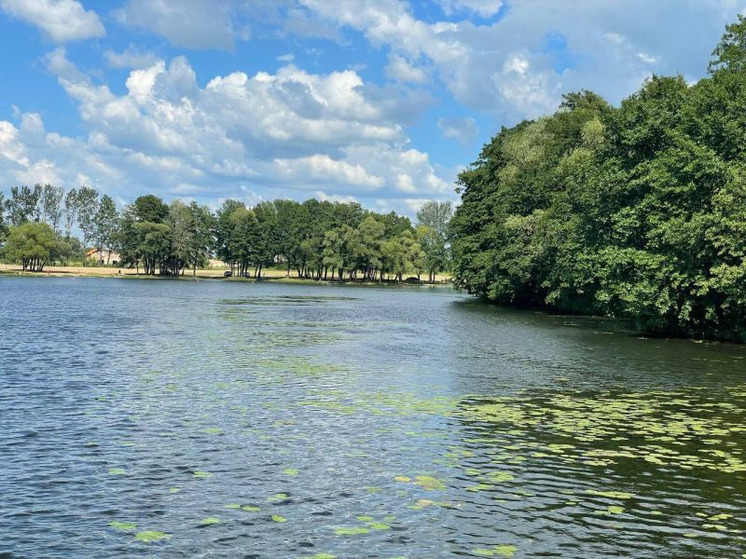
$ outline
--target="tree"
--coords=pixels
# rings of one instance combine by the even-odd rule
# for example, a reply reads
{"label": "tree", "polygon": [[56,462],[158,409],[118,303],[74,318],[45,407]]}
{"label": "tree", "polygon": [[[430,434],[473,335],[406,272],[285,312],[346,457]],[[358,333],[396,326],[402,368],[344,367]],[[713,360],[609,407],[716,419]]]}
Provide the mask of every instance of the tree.
{"label": "tree", "polygon": [[726,26],[725,32],[712,54],[712,59],[708,66],[708,71],[713,74],[722,71],[743,72],[746,68],[746,16],[739,14],[737,21]]}
{"label": "tree", "polygon": [[178,200],[174,200],[170,206],[167,221],[171,231],[171,241],[169,261],[169,268],[174,275],[179,275],[191,259],[191,246],[192,242],[191,233],[191,214],[188,207]]}
{"label": "tree", "polygon": [[332,229],[325,233],[323,242],[322,263],[324,270],[324,279],[327,280],[327,271],[331,269],[331,279],[334,280],[336,271],[339,271],[339,278],[341,281],[344,268],[344,237],[336,230]]}
{"label": "tree", "polygon": [[11,224],[17,226],[23,224],[32,220],[39,221],[40,217],[39,201],[42,193],[42,186],[38,184],[31,188],[27,186],[11,187],[11,197],[5,201],[6,208]]}
{"label": "tree", "polygon": [[7,233],[7,225],[5,221],[5,206],[4,193],[0,190],[0,245],[3,241]]}
{"label": "tree", "polygon": [[169,207],[159,197],[152,195],[145,195],[137,198],[133,204],[133,215],[136,220],[140,222],[164,223],[169,214]]}
{"label": "tree", "polygon": [[424,203],[417,213],[417,219],[418,225],[424,225],[434,230],[442,239],[446,240],[448,236],[449,224],[453,216],[453,206],[450,201],[444,202],[440,202],[432,200]]}
{"label": "tree", "polygon": [[158,268],[163,274],[167,268],[167,264],[171,255],[171,247],[172,235],[171,228],[165,223],[139,222],[134,225],[138,235],[137,253],[144,265],[144,274],[155,275]]}
{"label": "tree", "polygon": [[278,210],[273,202],[265,201],[252,208],[257,221],[257,234],[255,238],[254,252],[255,256],[255,277],[261,277],[262,268],[266,266],[273,266],[281,249],[281,245],[277,230],[278,222]]}
{"label": "tree", "polygon": [[384,238],[384,224],[372,216],[368,216],[363,220],[358,228],[359,235],[356,245],[357,258],[360,268],[363,270],[365,279],[372,281],[376,280],[376,275],[382,264],[381,255],[381,248]]}
{"label": "tree", "polygon": [[214,218],[207,206],[201,206],[193,201],[188,208],[190,216],[189,227],[189,260],[193,268],[193,277],[196,277],[196,272],[197,266],[207,259],[208,253],[214,242],[213,232],[215,224]]}
{"label": "tree", "polygon": [[66,193],[64,197],[65,230],[65,236],[67,239],[71,238],[73,228],[77,220],[79,206],[78,197],[78,191],[73,188]]}
{"label": "tree", "polygon": [[97,211],[94,217],[92,237],[100,252],[107,251],[107,263],[108,265],[111,252],[115,243],[118,220],[118,214],[115,202],[109,195],[103,195],[98,206]]}
{"label": "tree", "polygon": [[[746,150],[746,18],[741,16],[731,24],[714,52],[709,76],[690,87],[681,76],[653,76],[615,110],[589,91],[567,95],[556,114],[500,131],[483,149],[478,160],[458,177],[462,199],[451,226],[456,285],[502,304],[548,306],[564,311],[592,313],[629,319],[645,332],[746,341]],[[431,233],[425,228],[419,235],[426,254]]]}
{"label": "tree", "polygon": [[453,217],[453,207],[451,202],[427,201],[417,213],[418,229],[418,238],[421,248],[424,253],[425,267],[429,273],[429,281],[434,282],[436,273],[450,268],[451,261],[450,254],[449,231],[450,224]]}
{"label": "tree", "polygon": [[47,223],[27,222],[22,224],[11,227],[4,248],[5,257],[10,260],[21,263],[24,271],[41,272],[54,253],[59,247],[59,242],[52,228]]}
{"label": "tree", "polygon": [[419,225],[416,230],[417,242],[419,250],[413,260],[418,269],[426,270],[428,273],[428,281],[432,283],[435,279],[437,272],[446,269],[449,264],[449,256],[442,238],[435,229],[424,225]]}
{"label": "tree", "polygon": [[52,227],[56,234],[60,234],[60,223],[62,216],[62,202],[65,190],[61,187],[55,187],[50,184],[44,184],[41,195],[41,212],[44,220]]}
{"label": "tree", "polygon": [[230,266],[232,271],[237,261],[237,256],[233,251],[235,247],[234,233],[235,221],[232,216],[236,211],[245,209],[245,205],[240,201],[233,199],[226,199],[217,212],[215,224],[215,247],[218,258]]}
{"label": "tree", "polygon": [[83,246],[87,248],[96,228],[96,219],[99,209],[99,193],[95,189],[88,187],[81,187],[77,192],[77,201],[78,225],[83,234]]}

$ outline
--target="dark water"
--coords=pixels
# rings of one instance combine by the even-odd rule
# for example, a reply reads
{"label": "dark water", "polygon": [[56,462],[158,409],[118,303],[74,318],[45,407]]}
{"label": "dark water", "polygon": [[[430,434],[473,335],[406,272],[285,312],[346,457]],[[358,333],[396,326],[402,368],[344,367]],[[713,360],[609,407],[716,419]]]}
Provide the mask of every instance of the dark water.
{"label": "dark water", "polygon": [[0,282],[0,556],[5,557],[553,557],[743,557],[746,552],[746,352],[743,347],[645,339],[611,331],[606,322],[495,309],[445,289],[369,289],[246,283],[4,278]]}

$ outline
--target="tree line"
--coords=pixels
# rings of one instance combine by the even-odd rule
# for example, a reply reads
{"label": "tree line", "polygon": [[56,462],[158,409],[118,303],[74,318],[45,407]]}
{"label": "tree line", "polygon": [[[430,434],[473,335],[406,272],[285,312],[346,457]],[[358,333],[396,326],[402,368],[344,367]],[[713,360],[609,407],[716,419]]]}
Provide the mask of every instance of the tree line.
{"label": "tree line", "polygon": [[590,91],[568,94],[555,114],[502,129],[482,150],[478,160],[457,178],[462,200],[451,225],[455,280],[458,286],[502,304],[522,306],[545,306],[560,310],[632,319],[646,332],[746,341],[746,80],[746,19],[742,16],[729,26],[713,54],[707,77],[690,86],[681,76],[649,78],[639,90],[615,108]]}
{"label": "tree line", "polygon": [[[176,200],[168,204],[155,195],[140,196],[120,212],[112,198],[88,186],[67,191],[60,187],[38,184],[33,187],[12,187],[7,197],[0,191],[0,240],[3,244],[2,254],[5,259],[21,263],[24,270],[41,271],[46,263],[81,259],[86,247],[95,247],[105,255],[118,251],[120,266],[131,267],[150,275],[182,275],[189,269],[193,275],[213,257],[226,263],[235,275],[261,277],[264,268],[281,266],[302,278],[332,280],[403,281],[405,274],[426,275],[433,282],[437,273],[450,268],[448,227],[453,211],[450,202],[427,201],[418,212],[416,226],[408,218],[392,212],[383,214],[364,209],[360,204],[309,200],[302,202],[279,200],[262,202],[250,208],[239,200],[227,199],[215,213],[208,206]],[[79,231],[81,238],[72,235]]]}

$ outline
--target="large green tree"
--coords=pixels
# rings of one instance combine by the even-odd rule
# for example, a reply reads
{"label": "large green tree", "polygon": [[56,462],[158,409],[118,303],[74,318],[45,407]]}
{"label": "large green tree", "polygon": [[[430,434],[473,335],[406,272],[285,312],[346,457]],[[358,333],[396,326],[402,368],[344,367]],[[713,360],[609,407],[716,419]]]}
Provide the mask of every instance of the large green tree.
{"label": "large green tree", "polygon": [[690,87],[681,76],[654,76],[615,109],[590,91],[568,95],[556,114],[503,130],[484,147],[478,160],[458,177],[462,201],[451,223],[452,239],[457,285],[504,304],[554,307],[558,309],[601,314],[633,320],[643,330],[654,333],[725,338],[746,341],[746,248],[745,244],[746,124],[746,20],[730,25],[714,53],[710,76]]}
{"label": "large green tree", "polygon": [[59,241],[53,230],[48,224],[41,222],[28,222],[10,227],[7,239],[3,249],[5,258],[9,260],[21,263],[24,271],[30,271],[41,272],[46,264],[60,248]]}

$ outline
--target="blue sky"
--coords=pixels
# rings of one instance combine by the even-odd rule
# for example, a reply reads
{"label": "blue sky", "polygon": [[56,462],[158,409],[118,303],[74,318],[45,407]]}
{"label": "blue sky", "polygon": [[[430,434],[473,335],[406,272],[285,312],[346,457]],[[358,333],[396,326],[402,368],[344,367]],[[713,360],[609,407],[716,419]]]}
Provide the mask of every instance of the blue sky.
{"label": "blue sky", "polygon": [[746,9],[746,0],[299,0],[0,0],[0,75],[0,188],[47,181],[62,187],[93,186],[124,204],[143,194],[195,200],[215,206],[230,196],[250,204],[274,198],[354,200],[371,209],[412,214],[426,199],[457,200],[453,183],[457,173],[476,158],[482,145],[502,127],[555,111],[564,92],[590,88],[615,103],[634,92],[650,74],[681,74],[692,83],[704,76],[708,59],[725,26]]}

